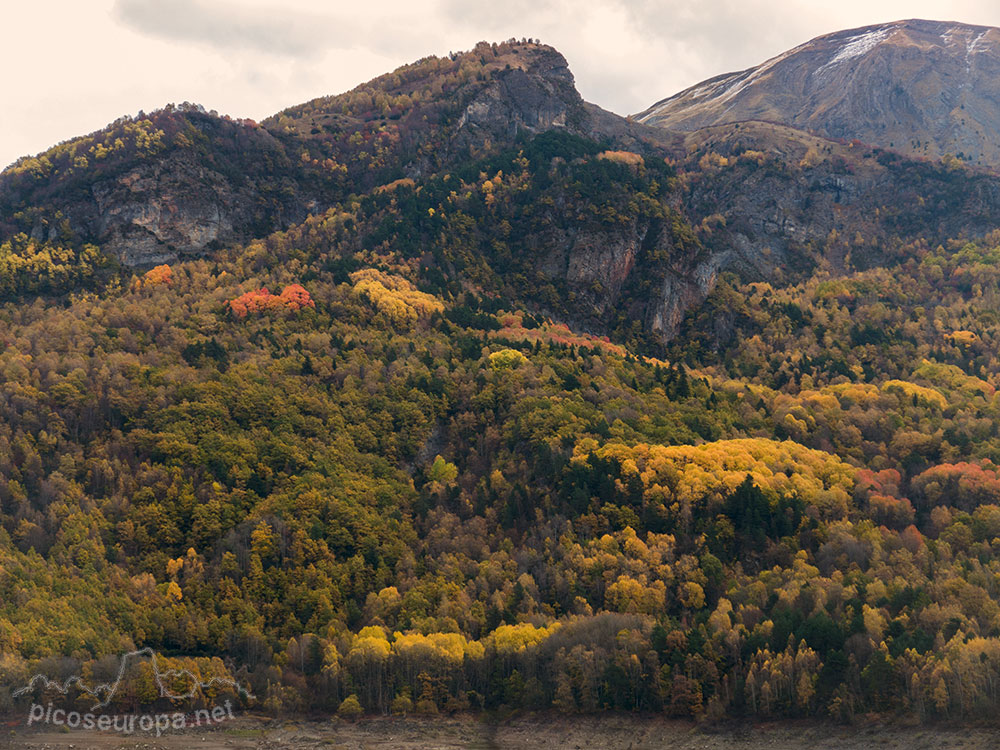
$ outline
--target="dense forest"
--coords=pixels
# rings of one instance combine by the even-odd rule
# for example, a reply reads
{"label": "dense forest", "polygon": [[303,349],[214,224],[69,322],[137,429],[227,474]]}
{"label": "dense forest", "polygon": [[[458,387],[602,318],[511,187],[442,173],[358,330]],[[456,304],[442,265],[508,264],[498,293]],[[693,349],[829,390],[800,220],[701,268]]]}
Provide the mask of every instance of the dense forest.
{"label": "dense forest", "polygon": [[[870,712],[933,719],[972,719],[1000,708],[1000,233],[943,241],[903,220],[805,246],[779,279],[721,273],[705,303],[692,306],[669,342],[649,331],[645,301],[677,258],[703,258],[725,232],[726,218],[691,211],[712,183],[790,178],[827,157],[783,161],[743,145],[718,154],[706,146],[679,160],[568,132],[545,132],[454,160],[416,180],[376,168],[385,183],[346,195],[350,180],[321,148],[306,161],[336,186],[334,205],[283,231],[141,272],[126,268],[67,223],[37,237],[18,214],[0,251],[0,712],[21,705],[11,695],[35,673],[107,681],[123,652],[147,647],[199,675],[234,677],[251,687],[256,709],[277,713],[434,713],[466,710],[651,711],[679,717],[851,717]],[[587,287],[544,272],[553,237],[587,232],[626,233],[638,227],[661,239],[638,245],[640,273],[622,277],[614,306],[596,279]],[[915,164],[933,211],[948,212],[964,177],[951,166]],[[409,93],[382,102],[361,90],[335,100],[344,119],[371,105],[392,123],[415,105]],[[196,135],[121,122],[115,126],[152,154]],[[64,146],[57,157],[18,163],[16,181],[35,171],[86,169]],[[133,708],[157,697],[148,671],[117,696],[115,707]],[[452,60],[433,62],[457,82],[486,73]],[[106,139],[90,138],[85,148],[113,166]],[[390,160],[377,138],[356,152]],[[302,121],[281,116],[286,139]]]}

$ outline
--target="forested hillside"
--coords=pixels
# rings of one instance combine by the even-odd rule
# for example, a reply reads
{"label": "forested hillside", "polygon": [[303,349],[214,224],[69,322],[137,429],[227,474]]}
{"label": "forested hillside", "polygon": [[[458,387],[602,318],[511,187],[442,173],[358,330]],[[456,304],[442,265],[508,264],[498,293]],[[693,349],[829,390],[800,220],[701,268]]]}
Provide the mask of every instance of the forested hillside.
{"label": "forested hillside", "polygon": [[[640,130],[609,133],[582,103],[509,132],[431,128],[410,142],[354,131],[356,164],[327,164],[340,152],[331,133],[374,101],[386,133],[415,106],[404,70],[388,101],[360,91],[284,113],[254,138],[281,157],[254,182],[233,171],[233,182],[273,198],[247,240],[224,240],[137,270],[42,199],[105,176],[58,150],[41,178],[23,161],[3,180],[22,208],[4,215],[0,286],[0,711],[14,710],[12,692],[36,673],[110,680],[123,652],[147,646],[198,674],[234,676],[252,687],[257,711],[439,713],[460,710],[657,711],[680,717],[851,717],[869,712],[933,719],[981,719],[1000,708],[1000,362],[1000,234],[990,233],[998,182],[989,174],[769,127],[711,131],[688,139],[639,140]],[[203,112],[169,111],[115,127],[148,134],[155,123],[177,124],[164,149],[184,149],[182,122],[215,120]],[[473,69],[427,60],[456,79],[511,75],[515,44]],[[300,192],[326,196],[303,220],[271,233],[275,213]],[[156,697],[151,673],[114,704],[128,711]],[[283,160],[301,137],[316,137],[304,173]],[[557,64],[528,88],[566,81]],[[442,153],[443,132],[471,139]],[[223,166],[226,139],[205,144]],[[570,126],[573,113],[594,118],[588,128]],[[511,101],[495,88],[483,101]]]}

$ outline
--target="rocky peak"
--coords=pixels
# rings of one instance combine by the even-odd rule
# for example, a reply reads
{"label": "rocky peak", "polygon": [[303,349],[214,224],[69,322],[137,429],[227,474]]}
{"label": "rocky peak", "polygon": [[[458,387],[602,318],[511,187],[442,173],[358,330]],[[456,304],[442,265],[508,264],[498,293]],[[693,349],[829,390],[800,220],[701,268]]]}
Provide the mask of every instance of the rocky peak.
{"label": "rocky peak", "polygon": [[151,114],[118,120],[101,131],[62,143],[39,156],[22,159],[0,174],[0,239],[22,231],[42,241],[70,234],[81,240],[95,243],[127,265],[146,266],[206,252],[218,245],[245,240],[289,225],[342,199],[349,192],[362,192],[401,176],[416,177],[441,169],[471,152],[509,143],[520,133],[567,127],[586,132],[589,117],[564,57],[553,48],[531,41],[479,44],[469,52],[422,59],[337,96],[320,98],[279,113],[260,124],[221,118],[194,105],[171,106]]}
{"label": "rocky peak", "polygon": [[983,166],[1000,166],[1000,145],[994,136],[1000,126],[1000,29],[939,21],[907,20],[832,33],[813,39],[748,70],[717,76],[661,101],[636,116],[642,122],[676,130],[691,131],[714,125],[758,120],[789,125],[832,138],[853,139],[923,157],[940,158],[947,153]]}

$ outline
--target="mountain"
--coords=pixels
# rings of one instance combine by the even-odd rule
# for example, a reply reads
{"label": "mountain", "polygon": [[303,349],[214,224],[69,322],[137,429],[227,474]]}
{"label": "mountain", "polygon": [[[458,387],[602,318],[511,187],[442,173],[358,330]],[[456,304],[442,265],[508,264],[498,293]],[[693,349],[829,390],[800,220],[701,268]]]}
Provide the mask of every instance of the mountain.
{"label": "mountain", "polygon": [[[0,715],[93,705],[96,693],[115,715],[182,711],[174,698],[200,686],[191,710],[221,702],[268,716],[543,712],[658,714],[698,721],[799,719],[982,722],[1000,710],[1000,177],[956,159],[932,160],[761,120],[713,125],[684,133],[626,121],[582,101],[558,51],[522,41],[421,61],[338,96],[318,99],[259,123],[230,120],[188,105],[130,118],[17,163],[0,177]],[[119,680],[138,654],[157,657]],[[156,678],[170,674],[184,682],[157,691]]]}
{"label": "mountain", "polygon": [[427,57],[338,96],[320,98],[274,115],[261,123],[225,118],[188,104],[121,119],[100,131],[64,142],[37,156],[23,158],[0,174],[0,239],[21,231],[40,241],[69,236],[101,245],[105,252],[128,265],[144,266],[195,255],[287,227],[348,197],[398,179],[418,178],[478,153],[511,143],[518,136],[552,129],[632,143],[641,132],[653,142],[669,138],[582,102],[564,57],[549,46],[527,43],[481,44],[471,51],[443,58]]}
{"label": "mountain", "polygon": [[995,135],[1000,129],[1000,29],[947,22],[908,20],[837,32],[818,37],[750,69],[714,77],[659,102],[636,116],[636,120],[674,130],[692,131],[712,125],[759,120],[789,125],[831,138],[861,141],[911,155],[938,159],[947,153],[974,164],[1000,168],[1000,144]]}
{"label": "mountain", "polygon": [[[757,122],[707,127],[688,135],[622,118],[581,100],[564,56],[546,44],[515,42],[479,45],[465,53],[423,59],[339,95],[319,98],[256,122],[226,119],[189,104],[117,121],[101,132],[63,143],[36,157],[23,159],[0,175],[0,242],[7,241],[14,271],[0,277],[0,293],[45,293],[96,284],[114,274],[114,264],[140,268],[194,257],[224,258],[233,248],[279,231],[309,238],[315,252],[329,254],[344,262],[370,251],[403,254],[435,289],[455,284],[522,303],[584,330],[640,346],[661,347],[675,337],[685,316],[711,293],[720,274],[733,270],[747,279],[793,282],[825,265],[837,271],[883,264],[888,248],[921,238],[938,243],[963,233],[979,237],[1000,223],[1000,180],[960,165],[907,158],[887,150],[842,143],[786,126]],[[331,235],[322,221],[331,214],[352,217]],[[829,237],[851,238],[852,251]]]}

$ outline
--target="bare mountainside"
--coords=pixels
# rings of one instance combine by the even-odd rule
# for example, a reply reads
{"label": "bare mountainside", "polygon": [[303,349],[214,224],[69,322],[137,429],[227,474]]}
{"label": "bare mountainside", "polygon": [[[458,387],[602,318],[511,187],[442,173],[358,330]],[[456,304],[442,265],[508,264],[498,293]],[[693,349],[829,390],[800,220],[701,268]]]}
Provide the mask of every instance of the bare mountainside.
{"label": "bare mountainside", "polygon": [[792,49],[753,68],[712,78],[659,102],[637,116],[640,121],[670,129],[690,131],[718,124],[763,120],[806,129],[831,138],[854,139],[919,156],[940,157],[948,153],[985,166],[1000,167],[1000,143],[995,136],[1000,126],[1000,29],[946,22],[908,20],[827,34]]}

